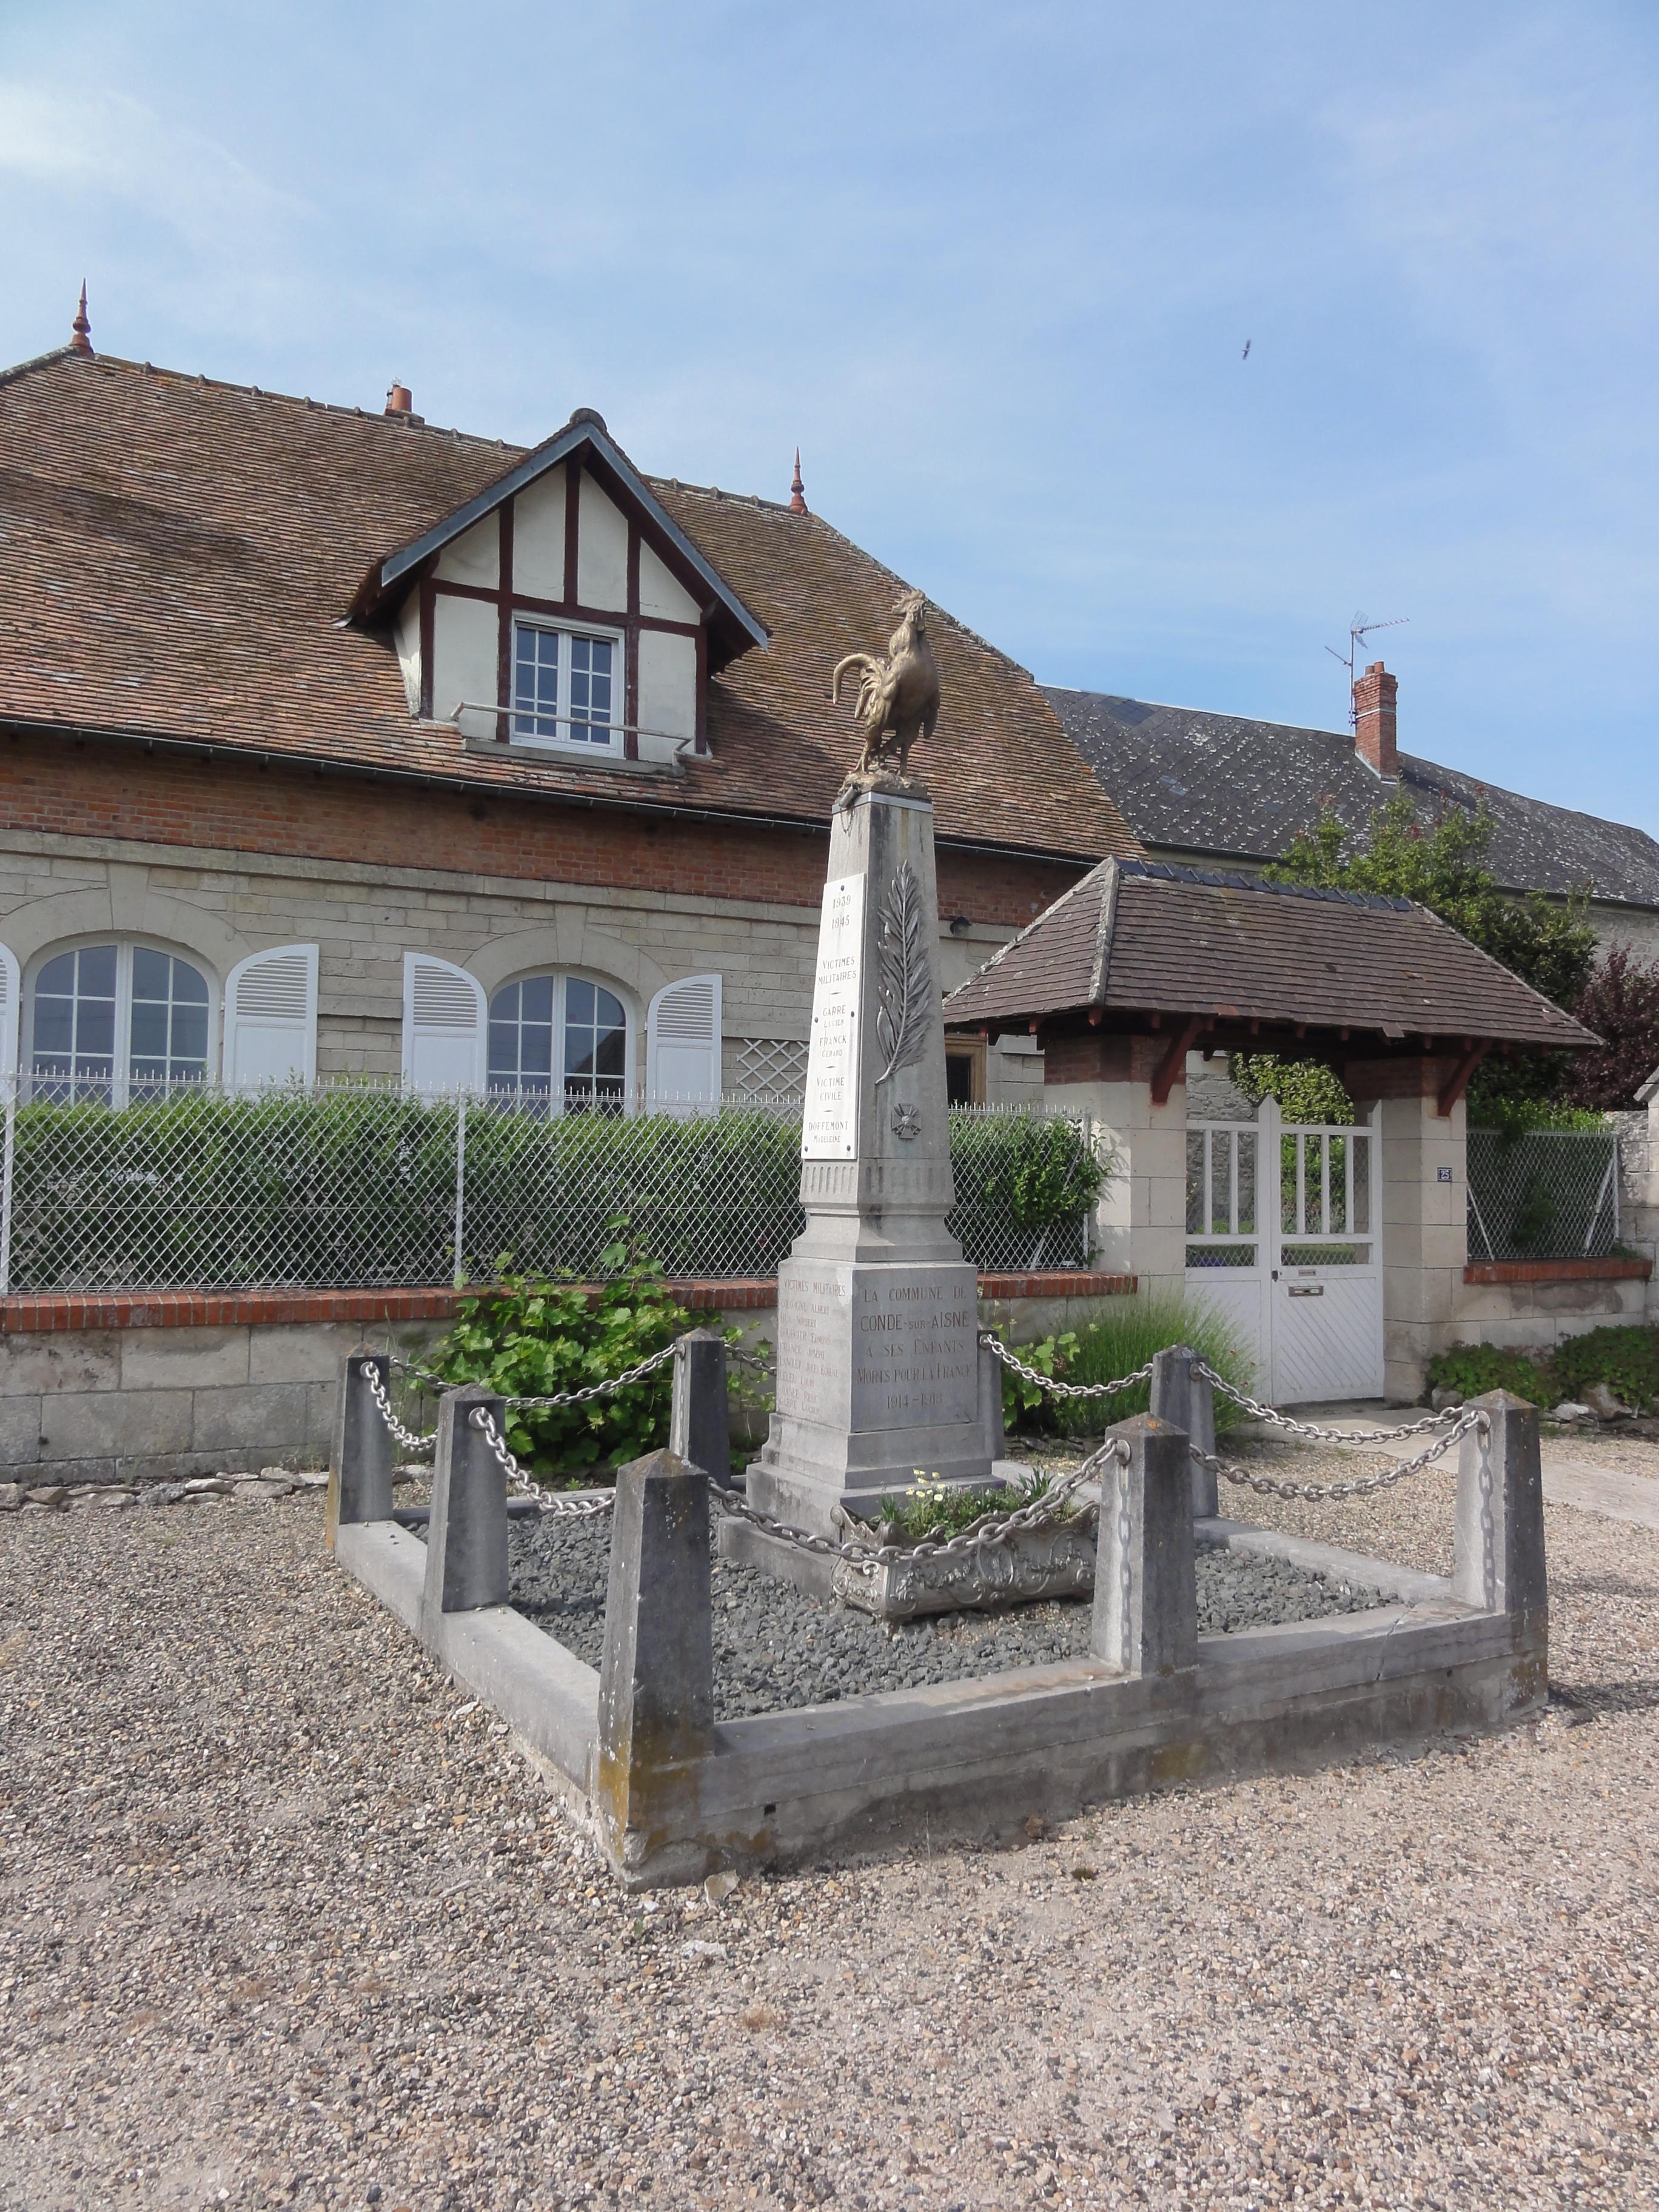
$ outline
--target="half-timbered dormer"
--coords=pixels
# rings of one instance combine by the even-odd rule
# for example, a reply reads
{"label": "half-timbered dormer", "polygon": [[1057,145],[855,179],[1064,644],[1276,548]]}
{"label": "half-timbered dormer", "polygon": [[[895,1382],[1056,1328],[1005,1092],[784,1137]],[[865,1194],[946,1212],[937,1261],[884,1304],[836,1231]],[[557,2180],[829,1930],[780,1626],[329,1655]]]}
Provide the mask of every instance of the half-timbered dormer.
{"label": "half-timbered dormer", "polygon": [[353,609],[358,620],[391,625],[411,713],[423,721],[454,725],[469,750],[540,755],[553,762],[674,774],[683,753],[707,751],[707,678],[768,633],[666,512],[592,410],[579,410],[562,431],[370,573]]}

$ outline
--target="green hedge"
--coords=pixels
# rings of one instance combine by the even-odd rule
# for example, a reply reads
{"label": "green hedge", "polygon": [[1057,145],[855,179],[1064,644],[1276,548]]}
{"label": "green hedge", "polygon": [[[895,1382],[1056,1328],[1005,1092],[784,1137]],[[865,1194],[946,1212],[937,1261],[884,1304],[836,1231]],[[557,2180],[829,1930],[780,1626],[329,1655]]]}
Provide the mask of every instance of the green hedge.
{"label": "green hedge", "polygon": [[[453,1275],[457,1108],[363,1086],[314,1092],[280,1091],[240,1098],[194,1091],[114,1111],[94,1104],[26,1103],[16,1113],[11,1286],[21,1291],[317,1286],[443,1283]],[[515,1109],[471,1105],[465,1128],[464,1272],[478,1278],[501,1269],[598,1277],[619,1229],[666,1274],[771,1275],[800,1231],[799,1123],[765,1111],[731,1109],[699,1117],[573,1115],[553,1119]],[[959,1200],[951,1224],[978,1265],[1004,1268],[1081,1261],[1081,1221],[1103,1177],[1080,1131],[1060,1119],[952,1113],[951,1135]]]}

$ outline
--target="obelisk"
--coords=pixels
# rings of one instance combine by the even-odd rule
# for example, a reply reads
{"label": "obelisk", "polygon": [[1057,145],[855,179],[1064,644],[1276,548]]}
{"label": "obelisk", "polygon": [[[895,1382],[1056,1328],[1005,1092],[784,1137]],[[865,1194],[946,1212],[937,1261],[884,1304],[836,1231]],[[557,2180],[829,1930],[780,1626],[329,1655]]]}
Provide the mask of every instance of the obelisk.
{"label": "obelisk", "polygon": [[951,1164],[931,798],[921,787],[879,765],[849,781],[835,810],[823,903],[801,1146],[805,1228],[779,1271],[777,1402],[766,1445],[748,1474],[748,1497],[763,1512],[820,1533],[830,1533],[836,1507],[871,1514],[884,1493],[909,1486],[918,1468],[950,1480],[989,1482],[992,1461],[978,1407],[977,1276],[945,1224],[955,1198]]}

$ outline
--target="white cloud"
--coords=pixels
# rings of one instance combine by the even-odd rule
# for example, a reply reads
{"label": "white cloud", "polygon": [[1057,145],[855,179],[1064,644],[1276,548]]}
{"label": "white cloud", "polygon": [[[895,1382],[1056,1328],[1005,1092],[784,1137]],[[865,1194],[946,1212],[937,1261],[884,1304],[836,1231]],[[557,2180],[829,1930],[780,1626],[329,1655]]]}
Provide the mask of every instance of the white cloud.
{"label": "white cloud", "polygon": [[265,184],[225,147],[199,134],[176,127],[139,101],[111,90],[70,94],[0,78],[0,171],[58,193],[82,193],[94,200],[113,196],[167,226],[193,248],[228,246],[253,226],[266,230],[311,213],[305,201]]}

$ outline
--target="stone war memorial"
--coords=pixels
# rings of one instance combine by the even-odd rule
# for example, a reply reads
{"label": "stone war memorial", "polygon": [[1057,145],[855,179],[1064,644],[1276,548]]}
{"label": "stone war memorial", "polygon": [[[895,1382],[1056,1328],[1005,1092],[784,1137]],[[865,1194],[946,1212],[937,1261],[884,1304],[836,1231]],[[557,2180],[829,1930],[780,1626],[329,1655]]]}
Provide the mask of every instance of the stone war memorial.
{"label": "stone war memorial", "polygon": [[[831,696],[855,671],[861,756],[834,805],[800,1145],[805,1226],[779,1273],[775,1413],[747,1475],[732,1474],[725,1339],[696,1329],[599,1391],[616,1389],[672,1359],[670,1443],[618,1469],[614,1490],[548,1492],[507,1447],[509,1401],[477,1384],[442,1392],[434,1432],[410,1430],[393,1404],[400,1362],[359,1349],[344,1360],[330,1494],[330,1536],[338,1563],[387,1606],[453,1677],[494,1709],[626,1887],[643,1889],[954,1831],[995,1839],[1100,1800],[1283,1767],[1531,1714],[1547,1694],[1547,1625],[1537,1413],[1506,1393],[1346,1441],[1411,1452],[1389,1471],[1308,1486],[1228,1462],[1216,1451],[1216,1395],[1258,1417],[1268,1412],[1178,1344],[1133,1375],[1080,1387],[1054,1382],[978,1326],[975,1273],[945,1225],[953,1202],[931,797],[908,761],[942,717],[925,600],[908,597],[885,655],[855,653],[832,672]],[[1217,1482],[1291,1498],[1359,1497],[1408,1478],[1456,1451],[1451,1575],[1434,1576],[1224,1516]],[[1003,1457],[1000,1381],[1006,1363],[1036,1387],[1105,1400],[1150,1381],[1150,1407],[1042,1478]],[[394,1510],[392,1477],[399,1450],[434,1454],[430,1506]],[[1018,940],[1041,963],[1040,923]]]}
{"label": "stone war memorial", "polygon": [[[936,975],[938,914],[931,797],[903,771],[908,741],[896,758],[872,744],[836,802],[823,903],[801,1141],[801,1198],[807,1224],[779,1272],[776,1410],[767,1444],[748,1479],[749,1500],[767,1513],[828,1534],[844,1511],[869,1513],[887,1490],[910,1485],[918,1468],[956,1483],[987,1484],[992,1474],[992,1443],[981,1401],[976,1273],[945,1224],[953,1202],[941,994]],[[931,669],[920,605],[908,602],[893,658],[907,651]]]}

